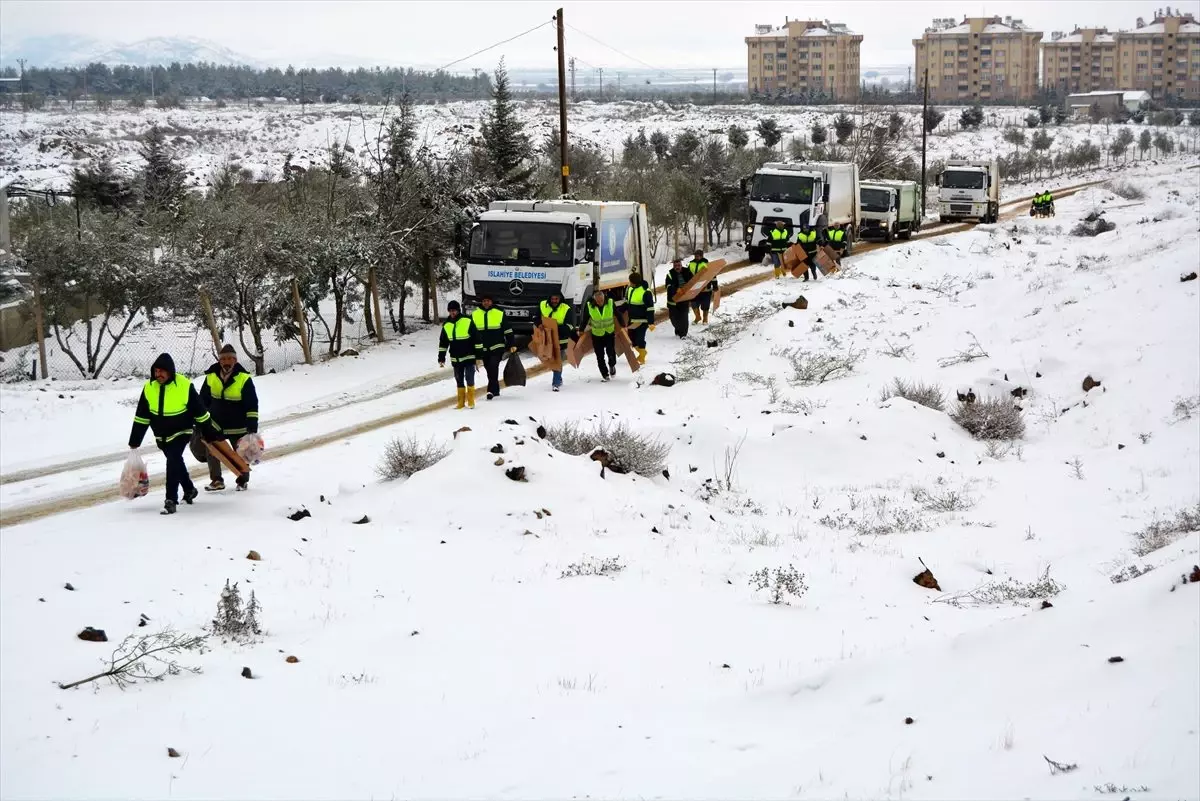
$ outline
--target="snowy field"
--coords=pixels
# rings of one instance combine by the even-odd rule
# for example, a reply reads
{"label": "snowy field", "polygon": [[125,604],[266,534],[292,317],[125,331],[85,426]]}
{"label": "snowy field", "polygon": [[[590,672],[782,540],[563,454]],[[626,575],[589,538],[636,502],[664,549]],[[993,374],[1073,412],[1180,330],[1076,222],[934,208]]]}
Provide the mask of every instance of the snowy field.
{"label": "snowy field", "polygon": [[[365,144],[375,142],[382,121],[395,113],[395,107],[331,105],[301,107],[287,104],[219,109],[207,104],[185,110],[115,110],[107,114],[91,111],[0,112],[0,181],[12,180],[38,188],[65,188],[73,168],[107,153],[118,167],[133,171],[142,163],[137,154],[138,141],[153,124],[163,127],[189,171],[194,185],[204,186],[215,168],[227,161],[236,162],[260,179],[279,180],[288,153],[298,165],[324,164],[329,146],[340,142],[366,158]],[[783,151],[794,138],[807,138],[813,123],[820,120],[832,134],[832,120],[842,109],[853,113],[855,108],[740,105],[672,107],[663,102],[629,101],[600,104],[588,100],[569,106],[569,129],[572,140],[592,143],[611,157],[620,155],[622,140],[644,128],[648,134],[659,129],[672,136],[687,130],[722,138],[733,123],[747,129],[755,146],[754,129],[761,118],[774,117],[784,132]],[[954,156],[972,158],[1011,152],[1012,148],[1001,140],[1005,125],[1021,126],[1029,108],[986,107],[984,127],[977,131],[956,130],[961,107],[945,107],[946,118],[929,139],[929,162]],[[478,136],[479,123],[490,104],[481,101],[415,106],[423,141],[440,153],[464,146]],[[1106,147],[1122,126],[1084,123],[1049,127],[1055,138],[1050,154],[1087,139]],[[559,125],[557,104],[539,100],[521,100],[518,114],[538,143]],[[900,107],[907,124],[902,150],[920,159],[920,107]],[[1198,129],[1129,125],[1136,134],[1145,129],[1169,133],[1178,148],[1196,149]],[[890,107],[865,107],[868,113],[890,114]]]}
{"label": "snowy field", "polygon": [[[0,797],[15,798],[685,797],[690,798],[1200,798],[1200,584],[1185,581],[1200,557],[1200,281],[1181,281],[1200,258],[1198,173],[1159,166],[1126,172],[1146,198],[1132,202],[1098,186],[1060,201],[1055,219],[1016,219],[854,256],[841,275],[814,285],[774,280],[729,296],[713,323],[682,347],[664,323],[652,335],[648,371],[601,384],[591,357],[552,395],[545,375],[473,411],[444,411],[261,465],[248,494],[206,495],[171,519],[159,518],[160,493],[6,528],[0,538]],[[166,626],[201,635],[227,579],[256,594],[265,631],[257,643],[221,642],[178,658],[189,672],[122,690],[104,681],[67,691],[55,686],[99,673],[116,642]],[[611,418],[670,446],[665,475],[601,475],[598,463],[553,449],[535,428]],[[1013,443],[975,441],[944,412],[880,393],[896,378],[940,385],[952,412],[958,392],[1020,405],[1026,433]],[[106,448],[126,435],[127,420],[99,417],[81,393],[57,401],[59,414],[4,416],[0,451],[9,451],[14,424],[63,453]],[[368,380],[366,356],[262,380],[263,410],[281,410]],[[373,472],[389,437],[410,435],[446,445],[448,457],[404,482],[381,483]],[[774,605],[752,576],[791,567],[801,574]],[[1077,222],[1101,210],[1118,229],[1094,238],[1070,235]],[[811,383],[817,356],[842,358],[854,369]],[[448,382],[379,402],[417,404],[450,391]],[[667,388],[647,384],[661,370],[702,377]],[[396,377],[426,362],[392,345]],[[363,403],[335,412],[364,420],[385,410]],[[107,630],[107,646],[75,638],[85,625]],[[941,590],[913,583],[925,563]],[[96,418],[92,426],[57,427],[74,416]],[[804,292],[808,310],[780,308]],[[525,467],[526,483],[505,478],[510,467]],[[273,418],[264,411],[264,437],[274,442]]]}

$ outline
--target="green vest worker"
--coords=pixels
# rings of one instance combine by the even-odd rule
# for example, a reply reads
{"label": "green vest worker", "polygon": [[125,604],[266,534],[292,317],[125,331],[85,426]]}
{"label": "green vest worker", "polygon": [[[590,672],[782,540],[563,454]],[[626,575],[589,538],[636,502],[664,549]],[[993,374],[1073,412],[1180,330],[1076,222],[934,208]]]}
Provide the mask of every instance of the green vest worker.
{"label": "green vest worker", "polygon": [[[560,353],[560,359],[565,359],[565,352],[568,341],[579,338],[574,329],[574,317],[572,308],[563,302],[560,292],[555,292],[550,295],[549,300],[540,302],[534,320],[534,326],[541,326],[543,319],[553,319],[557,325]],[[562,383],[562,370],[552,371],[552,390],[556,392],[560,390]]]}
{"label": "green vest worker", "polygon": [[801,245],[805,254],[807,266],[804,281],[817,278],[816,256],[819,245],[817,230],[805,224],[796,236],[796,242]]}
{"label": "green vest worker", "polygon": [[827,233],[827,240],[830,247],[834,250],[836,258],[836,262],[839,266],[844,255],[849,242],[846,236],[846,231],[841,227],[829,229]]}
{"label": "green vest worker", "polygon": [[789,246],[790,234],[783,220],[777,220],[774,227],[769,231],[772,262],[774,266],[774,274],[777,279],[782,278],[784,274],[782,263],[782,255]]}
{"label": "green vest worker", "polygon": [[450,301],[447,307],[448,319],[443,324],[439,342],[439,350],[438,361],[439,367],[444,367],[448,351],[452,366],[457,390],[457,410],[468,406],[474,409],[474,381],[477,364],[481,365],[483,356],[482,343],[474,325],[470,319],[461,315],[461,305],[456,301]]}
{"label": "green vest worker", "polygon": [[483,361],[487,375],[487,398],[489,401],[500,394],[499,369],[505,352],[515,353],[514,334],[503,310],[495,307],[492,295],[486,294],[480,296],[480,307],[472,311],[471,320],[479,335],[483,352]]}
{"label": "green vest worker", "polygon": [[[212,416],[214,422],[234,449],[243,435],[257,433],[259,419],[258,400],[252,377],[237,360],[236,352],[232,345],[225,344],[218,355],[218,362],[209,368],[199,393],[200,399]],[[224,487],[220,461],[210,454],[207,461],[211,480],[205,491],[222,491]],[[249,473],[237,477],[236,490],[242,491],[248,488]]]}
{"label": "green vest worker", "polygon": [[[716,279],[708,282],[695,299],[697,302],[693,307],[694,322],[707,324],[714,293],[720,288]],[[693,259],[688,265],[690,275],[694,277],[708,267],[709,263],[702,250],[695,250]]]}
{"label": "green vest worker", "polygon": [[593,348],[603,381],[608,382],[616,369],[615,334],[616,321],[615,302],[607,296],[603,290],[597,289],[586,306],[588,317],[586,324],[592,336]]}
{"label": "green vest worker", "polygon": [[195,426],[201,427],[204,438],[209,441],[217,441],[221,436],[194,387],[186,377],[176,373],[173,358],[164,352],[154,361],[151,371],[152,379],[145,384],[138,400],[129,441],[130,448],[136,450],[141,444],[148,427],[153,433],[157,445],[166,457],[166,498],[162,514],[168,515],[176,513],[179,498],[178,493],[182,485],[184,503],[191,504],[198,494],[185,465],[183,454],[188,445]]}
{"label": "green vest worker", "polygon": [[655,299],[653,293],[639,273],[630,273],[629,284],[626,290],[626,305],[628,317],[627,329],[632,343],[637,352],[639,364],[645,364],[647,355],[646,336],[647,330],[654,330],[654,313]]}

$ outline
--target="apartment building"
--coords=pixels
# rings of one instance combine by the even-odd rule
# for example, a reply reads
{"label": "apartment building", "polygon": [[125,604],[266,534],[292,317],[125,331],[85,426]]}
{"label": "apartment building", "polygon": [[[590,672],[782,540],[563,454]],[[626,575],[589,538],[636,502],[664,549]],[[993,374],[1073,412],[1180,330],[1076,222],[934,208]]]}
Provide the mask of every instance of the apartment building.
{"label": "apartment building", "polygon": [[777,29],[769,25],[755,25],[755,35],[745,37],[748,62],[748,90],[751,95],[823,94],[839,101],[856,101],[860,95],[860,49],[863,36],[850,31],[845,24],[816,20],[792,20],[785,18],[785,25]]}
{"label": "apartment building", "polygon": [[1158,11],[1151,24],[1138,17],[1135,30],[1111,33],[1105,29],[1078,28],[1070,34],[1053,33],[1051,42],[1043,44],[1043,85],[1067,94],[1106,90],[1142,90],[1157,99],[1172,97],[1193,101],[1200,100],[1200,25],[1193,15],[1169,9]]}
{"label": "apartment building", "polygon": [[992,17],[965,18],[959,23],[953,18],[935,19],[922,38],[914,40],[917,86],[922,86],[927,68],[930,100],[936,102],[1028,101],[1034,97],[1038,88],[1040,32],[1030,30],[1020,19]]}

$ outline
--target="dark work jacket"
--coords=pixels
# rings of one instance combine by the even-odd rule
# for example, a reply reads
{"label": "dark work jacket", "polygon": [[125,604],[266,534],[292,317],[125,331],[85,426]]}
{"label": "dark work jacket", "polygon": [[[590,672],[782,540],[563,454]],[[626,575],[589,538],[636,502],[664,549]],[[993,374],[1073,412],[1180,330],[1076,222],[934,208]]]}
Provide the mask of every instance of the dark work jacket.
{"label": "dark work jacket", "polygon": [[199,392],[200,398],[211,414],[216,425],[227,435],[233,436],[258,432],[258,400],[253,380],[249,373],[240,363],[235,365],[229,377],[222,380],[219,362],[212,365],[206,372],[204,381]]}
{"label": "dark work jacket", "polygon": [[[159,447],[183,437],[191,437],[195,426],[203,427],[205,439],[213,440],[219,436],[212,424],[210,414],[205,408],[195,388],[186,377],[177,375],[172,358],[164,353],[155,360],[151,372],[156,368],[166,370],[170,378],[166,386],[151,388],[150,384],[158,384],[152,377],[140,392],[128,444],[133,448],[140,447],[148,428],[152,431]],[[179,410],[165,409],[165,403],[169,393],[181,399],[186,398]],[[158,399],[156,407],[152,408],[147,396],[148,388]]]}
{"label": "dark work jacket", "polygon": [[[689,272],[685,269],[677,271],[674,269],[669,270],[665,280],[665,285],[667,296],[667,302],[668,306],[678,305],[674,298],[677,292],[690,280],[691,276]],[[680,301],[684,304],[688,301]]]}

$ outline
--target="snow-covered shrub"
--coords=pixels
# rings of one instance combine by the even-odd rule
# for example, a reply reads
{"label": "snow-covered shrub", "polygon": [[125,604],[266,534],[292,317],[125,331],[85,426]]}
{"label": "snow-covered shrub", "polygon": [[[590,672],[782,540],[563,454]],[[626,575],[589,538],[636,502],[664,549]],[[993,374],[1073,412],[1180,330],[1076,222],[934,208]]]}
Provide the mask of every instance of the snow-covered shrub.
{"label": "snow-covered shrub", "polygon": [[776,605],[788,605],[788,596],[800,599],[806,592],[808,588],[805,582],[805,574],[799,572],[790,564],[785,568],[763,568],[759,571],[751,575],[749,584],[757,591],[767,591],[769,602]]}
{"label": "snow-covered shrub", "polygon": [[906,382],[899,378],[895,378],[892,386],[883,388],[880,398],[881,402],[886,401],[894,397],[900,397],[922,406],[938,411],[944,411],[945,399],[944,393],[941,387],[937,385],[918,382]]}
{"label": "snow-covered shrub", "polygon": [[1190,396],[1177,399],[1173,407],[1174,422],[1182,422],[1190,419],[1200,411],[1200,396]]}
{"label": "snow-covered shrub", "polygon": [[772,351],[772,355],[784,358],[792,368],[792,382],[804,386],[819,384],[849,375],[862,357],[863,352],[848,349],[840,354],[826,351],[808,351],[798,348],[778,348]]}
{"label": "snow-covered shrub", "polygon": [[590,557],[585,557],[580,563],[572,563],[561,573],[560,578],[565,578],[585,576],[612,576],[618,574],[626,568],[620,561],[620,556],[597,559]]}
{"label": "snow-covered shrub", "polygon": [[976,439],[983,440],[1001,440],[1010,441],[1022,438],[1025,432],[1025,424],[1022,410],[1013,403],[1003,399],[993,398],[979,400],[972,402],[959,402],[951,413],[951,418]]}
{"label": "snow-covered shrub", "polygon": [[218,600],[217,615],[211,622],[210,630],[213,635],[236,641],[250,641],[263,633],[258,619],[261,608],[252,589],[248,602],[243,603],[237,583],[230,584],[228,578]]}
{"label": "snow-covered shrub", "polygon": [[1141,200],[1145,198],[1145,194],[1143,190],[1126,180],[1113,180],[1108,182],[1108,189],[1116,195],[1126,200]]}
{"label": "snow-covered shrub", "polygon": [[1094,237],[1100,234],[1111,231],[1116,229],[1116,225],[1102,218],[1101,216],[1094,220],[1083,220],[1071,229],[1071,235],[1078,237]]}
{"label": "snow-covered shrub", "polygon": [[968,510],[974,507],[976,502],[965,490],[955,490],[938,487],[931,491],[922,487],[913,487],[911,491],[913,499],[927,511],[943,513],[949,513]]}
{"label": "snow-covered shrub", "polygon": [[1134,534],[1136,543],[1132,551],[1139,556],[1144,556],[1167,546],[1188,534],[1200,531],[1200,502],[1194,506],[1184,508],[1176,512],[1174,516],[1166,519],[1156,519]]}
{"label": "snow-covered shrub", "polygon": [[606,467],[615,472],[634,473],[645,476],[655,476],[661,474],[672,447],[655,436],[636,432],[623,422],[614,425],[609,421],[601,421],[594,428],[586,429],[573,420],[554,426],[546,426],[546,438],[553,447],[564,453],[575,456],[589,454],[599,448],[607,453]]}
{"label": "snow-covered shrub", "polygon": [[418,472],[432,466],[447,456],[449,452],[448,448],[434,441],[422,442],[412,436],[406,438],[395,438],[387,444],[382,460],[376,469],[377,474],[385,481],[409,477]]}
{"label": "snow-covered shrub", "polygon": [[955,606],[974,605],[994,605],[1006,603],[1021,603],[1031,601],[1048,599],[1056,596],[1066,589],[1064,585],[1050,577],[1049,565],[1038,578],[1029,582],[1023,582],[1010,577],[1001,581],[991,581],[971,590],[952,594],[940,600]]}
{"label": "snow-covered shrub", "polygon": [[1136,564],[1126,566],[1126,567],[1110,576],[1110,581],[1115,584],[1122,583],[1149,573],[1156,568],[1152,565],[1148,565],[1140,566]]}

